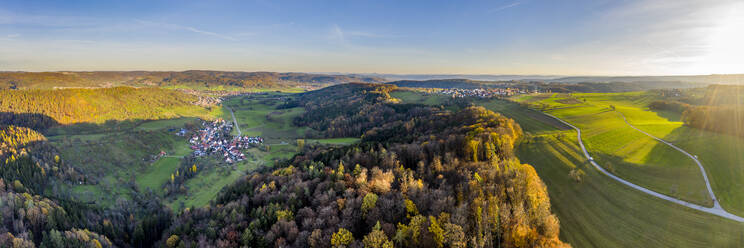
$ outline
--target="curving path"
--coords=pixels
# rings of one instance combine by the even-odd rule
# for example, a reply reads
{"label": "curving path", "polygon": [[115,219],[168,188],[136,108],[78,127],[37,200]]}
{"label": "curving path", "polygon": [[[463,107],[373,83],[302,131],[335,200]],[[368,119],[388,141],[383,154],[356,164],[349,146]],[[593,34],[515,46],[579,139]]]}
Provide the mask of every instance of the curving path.
{"label": "curving path", "polygon": [[700,170],[704,180],[709,194],[714,203],[713,208],[717,208],[722,209],[713,191],[708,179],[707,174],[704,168],[699,160],[694,156],[682,149],[666,141],[652,135],[644,131],[637,128],[628,122],[625,116],[622,112],[618,112],[622,117],[625,123],[634,129],[650,137],[671,147],[675,149],[684,154],[693,160],[698,166]]}
{"label": "curving path", "polygon": [[[714,202],[714,207],[707,207],[674,198],[654,191],[627,181],[607,171],[593,160],[586,149],[581,138],[581,130],[565,121],[553,115],[543,112],[544,114],[553,118],[576,130],[577,132],[577,139],[584,155],[594,167],[604,174],[619,182],[649,195],[678,204],[684,206],[732,220],[740,222],[744,222],[744,218],[730,213],[721,207],[714,195],[703,167],[701,163],[693,156],[687,152],[667,142],[638,129],[631,125],[625,120],[626,123],[636,130],[641,132],[659,141],[672,147],[693,159],[699,166],[702,172],[710,195]],[[624,114],[623,117],[625,119]]]}
{"label": "curving path", "polygon": [[239,135],[237,136],[242,136],[242,133],[239,126],[234,114],[233,110],[230,107],[226,106],[225,106],[230,112],[233,119],[234,125],[235,126],[237,130]]}

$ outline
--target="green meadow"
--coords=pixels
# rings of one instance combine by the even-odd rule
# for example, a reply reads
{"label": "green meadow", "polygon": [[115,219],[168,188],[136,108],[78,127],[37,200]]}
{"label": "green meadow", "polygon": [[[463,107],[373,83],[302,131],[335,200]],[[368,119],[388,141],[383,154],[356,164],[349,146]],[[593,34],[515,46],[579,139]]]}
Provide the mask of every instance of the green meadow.
{"label": "green meadow", "polygon": [[[712,201],[707,192],[702,175],[694,161],[683,154],[664,144],[632,128],[624,122],[621,113],[629,113],[632,117],[645,115],[636,111],[643,111],[637,107],[653,100],[653,98],[643,93],[634,92],[632,93],[593,94],[543,94],[529,98],[522,97],[515,100],[527,102],[534,108],[540,108],[582,129],[582,137],[589,152],[600,165],[615,174],[629,181],[667,195],[706,206],[712,206]],[[529,101],[537,98],[541,99],[537,101]]]}
{"label": "green meadow", "polygon": [[[524,141],[519,145],[516,151],[520,160],[533,166],[547,186],[553,211],[559,218],[561,226],[561,239],[576,247],[740,247],[744,242],[744,224],[729,220],[674,204],[643,193],[613,180],[594,169],[586,160],[577,144],[576,131],[563,131],[564,135],[556,133],[539,135]],[[579,183],[568,175],[572,169],[580,169],[586,173]]]}
{"label": "green meadow", "polygon": [[744,138],[693,128],[683,125],[680,114],[666,111],[655,111],[648,109],[647,104],[659,98],[656,94],[646,92],[633,92],[629,93],[603,94],[577,94],[576,98],[586,98],[588,102],[592,102],[598,105],[615,105],[618,112],[622,112],[630,123],[640,129],[674,144],[690,153],[698,156],[706,171],[713,189],[722,206],[727,210],[740,216],[744,215],[744,158]]}
{"label": "green meadow", "polygon": [[428,95],[421,91],[409,90],[396,90],[392,92],[391,91],[390,95],[395,98],[399,99],[406,103],[412,103],[430,105],[439,105],[443,104],[446,100],[451,99],[451,97],[443,95],[432,94]]}

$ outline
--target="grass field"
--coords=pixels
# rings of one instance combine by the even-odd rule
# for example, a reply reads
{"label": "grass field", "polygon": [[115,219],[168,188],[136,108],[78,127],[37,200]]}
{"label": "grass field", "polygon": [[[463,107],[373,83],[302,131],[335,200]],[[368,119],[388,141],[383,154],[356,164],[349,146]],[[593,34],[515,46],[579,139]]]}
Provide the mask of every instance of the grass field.
{"label": "grass field", "polygon": [[[223,102],[223,104],[230,107],[234,112],[236,118],[244,135],[253,136],[262,136],[267,144],[289,143],[293,142],[300,137],[304,137],[307,128],[292,125],[293,118],[303,113],[304,109],[300,107],[287,109],[278,110],[277,107],[283,102],[276,99],[283,95],[277,94],[273,94],[268,96],[248,97],[240,97],[232,98],[227,101]],[[232,117],[229,112],[226,112],[223,118],[232,122]],[[237,135],[237,130],[234,130],[232,134]]]}
{"label": "grass field", "polygon": [[421,91],[407,90],[397,90],[390,93],[391,96],[400,100],[406,103],[413,103],[429,105],[440,105],[447,100],[452,98],[445,95],[436,95],[438,94],[427,95]]}
{"label": "grass field", "polygon": [[[707,206],[712,206],[712,201],[707,192],[702,176],[695,162],[672,148],[633,129],[624,122],[620,112],[627,113],[631,116],[641,116],[645,113],[638,113],[639,109],[635,110],[632,106],[644,104],[650,102],[653,98],[643,93],[636,92],[617,94],[543,94],[529,98],[531,106],[541,108],[581,128],[587,149],[599,164],[615,174],[627,180],[648,188],[677,198]],[[538,101],[530,101],[537,98],[542,99]],[[615,106],[615,111],[608,106]],[[521,98],[517,101],[527,101]]]}
{"label": "grass field", "polygon": [[[612,180],[589,165],[578,147],[574,131],[562,131],[566,134],[558,140],[554,134],[540,135],[519,145],[517,149],[517,154],[521,161],[533,165],[547,186],[553,211],[559,217],[561,228],[561,239],[570,243],[575,247],[741,247],[744,243],[744,224],[728,220],[712,215],[683,207],[645,194]],[[577,182],[568,176],[569,171],[577,167],[586,173],[581,182]]]}
{"label": "grass field", "polygon": [[157,193],[162,196],[161,186],[169,180],[171,174],[177,169],[180,164],[180,159],[173,157],[162,157],[151,165],[142,173],[136,177],[136,181],[138,185],[141,189],[149,189]]}
{"label": "grass field", "polygon": [[160,159],[153,164],[145,160],[150,156],[165,150],[170,156],[182,156],[191,152],[185,138],[177,136],[167,130],[197,119],[191,118],[180,118],[171,120],[139,121],[107,125],[77,125],[59,128],[54,136],[49,136],[50,143],[57,148],[65,162],[73,165],[86,175],[102,175],[92,178],[99,182],[95,185],[89,184],[78,184],[65,186],[76,197],[84,201],[89,201],[102,206],[108,206],[116,201],[120,197],[128,198],[133,189],[127,186],[130,179],[134,178],[137,185],[143,190],[150,188],[154,193],[162,195],[160,187],[169,177],[173,170],[178,166],[180,159],[168,157]]}
{"label": "grass field", "polygon": [[[598,93],[574,94],[573,98],[584,99],[590,104],[598,106],[615,106],[616,110],[623,113],[631,124],[653,135],[673,143],[677,146],[697,156],[705,168],[714,191],[722,206],[729,211],[740,216],[744,214],[744,172],[744,138],[692,128],[683,125],[680,114],[663,111],[652,111],[645,106],[660,97],[650,92],[630,92],[628,93]],[[553,105],[557,107],[566,107],[566,105]]]}
{"label": "grass field", "polygon": [[306,139],[306,144],[317,143],[321,144],[340,145],[348,145],[359,142],[361,140],[358,138],[331,138],[327,139]]}

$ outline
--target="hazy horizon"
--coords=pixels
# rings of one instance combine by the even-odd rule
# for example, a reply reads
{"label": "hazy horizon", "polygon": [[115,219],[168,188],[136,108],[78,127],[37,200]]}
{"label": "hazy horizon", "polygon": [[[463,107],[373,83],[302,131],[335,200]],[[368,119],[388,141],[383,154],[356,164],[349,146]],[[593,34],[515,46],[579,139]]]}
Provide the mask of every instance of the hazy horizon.
{"label": "hazy horizon", "polygon": [[239,2],[225,1],[196,2],[188,1],[137,1],[122,3],[107,3],[96,1],[40,2],[6,1],[0,8],[0,71],[179,71],[188,70],[263,71],[362,74],[421,74],[617,76],[699,75],[744,73],[744,46],[744,35],[740,31],[744,26],[744,3],[737,1],[578,1],[566,2],[511,0],[510,1],[418,2],[335,1],[320,3],[297,1],[268,2],[264,1]]}

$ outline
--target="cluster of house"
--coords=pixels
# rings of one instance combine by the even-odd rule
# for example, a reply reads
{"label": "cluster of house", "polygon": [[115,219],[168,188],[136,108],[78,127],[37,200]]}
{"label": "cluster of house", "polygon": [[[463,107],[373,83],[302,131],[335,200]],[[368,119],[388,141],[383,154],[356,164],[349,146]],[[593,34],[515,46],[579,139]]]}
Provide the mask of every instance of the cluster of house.
{"label": "cluster of house", "polygon": [[452,88],[450,89],[441,89],[436,93],[440,94],[449,95],[454,98],[469,97],[474,97],[487,98],[503,96],[511,96],[519,94],[525,94],[529,91],[513,88],[490,88],[468,89]]}
{"label": "cluster of house", "polygon": [[192,137],[189,142],[192,144],[191,149],[194,150],[193,154],[198,157],[215,154],[222,155],[226,163],[231,163],[241,161],[245,159],[245,155],[240,150],[259,144],[263,143],[263,138],[257,136],[253,137],[242,136],[234,137],[229,134],[233,127],[232,123],[224,121],[223,119],[219,119],[211,123],[203,123],[204,128],[197,131]]}

